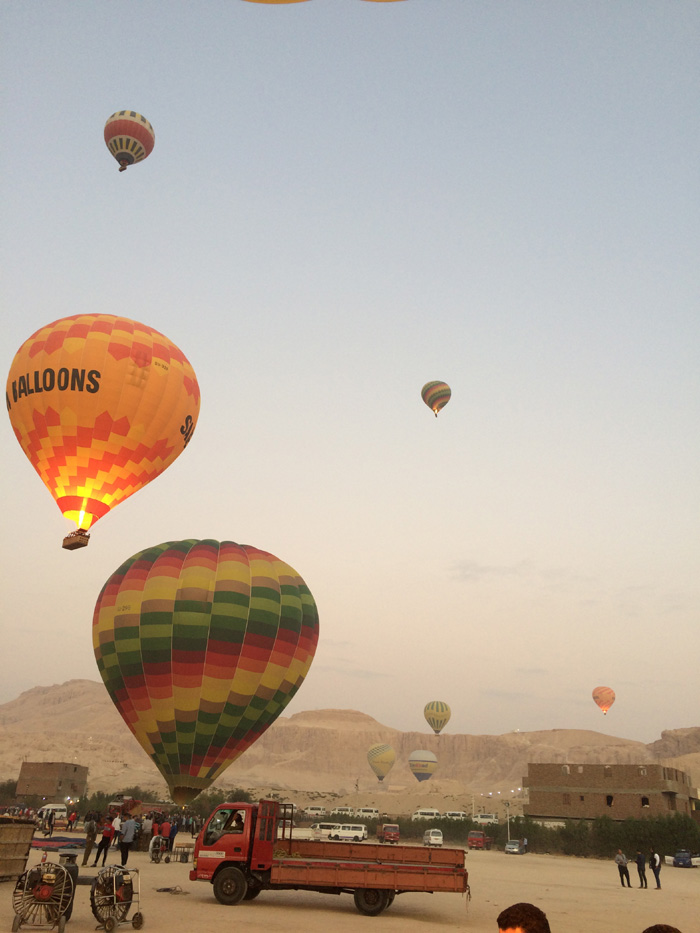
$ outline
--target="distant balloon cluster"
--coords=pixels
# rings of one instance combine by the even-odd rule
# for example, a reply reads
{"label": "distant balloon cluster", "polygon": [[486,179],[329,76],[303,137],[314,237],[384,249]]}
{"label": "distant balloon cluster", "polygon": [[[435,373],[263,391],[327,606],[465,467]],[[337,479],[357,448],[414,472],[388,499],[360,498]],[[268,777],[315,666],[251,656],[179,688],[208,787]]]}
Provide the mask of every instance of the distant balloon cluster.
{"label": "distant balloon cluster", "polygon": [[[392,746],[386,743],[378,743],[371,746],[367,753],[368,763],[380,782],[382,782],[396,762],[396,753]],[[437,768],[437,757],[432,751],[418,749],[409,754],[408,763],[409,769],[419,782],[427,780],[431,777]],[[424,717],[437,736],[450,719],[451,713],[449,705],[442,701],[431,701],[424,707]]]}

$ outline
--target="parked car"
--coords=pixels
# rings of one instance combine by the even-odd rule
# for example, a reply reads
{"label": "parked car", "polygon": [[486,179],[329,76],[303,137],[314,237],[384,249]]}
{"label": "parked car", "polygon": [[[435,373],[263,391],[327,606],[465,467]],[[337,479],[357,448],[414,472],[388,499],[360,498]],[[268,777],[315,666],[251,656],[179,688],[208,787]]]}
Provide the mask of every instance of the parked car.
{"label": "parked car", "polygon": [[333,833],[340,828],[341,824],[328,822],[319,822],[311,825],[310,828],[314,839],[318,839],[320,840],[330,838],[332,833]]}
{"label": "parked car", "polygon": [[437,809],[431,808],[422,808],[415,811],[411,817],[412,821],[441,819],[441,813]]}
{"label": "parked car", "polygon": [[443,845],[443,835],[441,830],[437,829],[429,829],[424,832],[423,839],[423,845],[439,847]]}
{"label": "parked car", "polygon": [[693,856],[689,850],[679,850],[674,855],[672,864],[675,867],[691,868],[700,865],[700,857],[696,856]]}
{"label": "parked car", "polygon": [[444,815],[444,819],[459,821],[466,821],[468,817],[465,811],[447,811]]}
{"label": "parked car", "polygon": [[354,816],[354,808],[352,807],[341,806],[331,810],[331,816],[343,816],[350,817]]}
{"label": "parked car", "polygon": [[505,854],[524,854],[526,850],[524,846],[522,845],[520,840],[515,839],[507,841],[505,845]]}
{"label": "parked car", "polygon": [[336,841],[349,841],[360,842],[367,838],[368,834],[366,825],[362,824],[342,824],[329,835],[329,839]]}

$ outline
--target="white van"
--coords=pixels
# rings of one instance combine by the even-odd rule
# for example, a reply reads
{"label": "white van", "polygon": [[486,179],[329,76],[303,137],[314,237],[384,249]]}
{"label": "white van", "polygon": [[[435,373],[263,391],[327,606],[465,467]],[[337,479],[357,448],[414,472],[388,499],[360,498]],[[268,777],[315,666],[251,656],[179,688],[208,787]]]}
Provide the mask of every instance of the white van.
{"label": "white van", "polygon": [[430,829],[425,831],[423,838],[423,845],[441,847],[443,844],[443,835],[441,830],[437,829]]}
{"label": "white van", "polygon": [[328,822],[320,822],[312,824],[311,829],[314,839],[325,839],[330,838],[330,835],[336,830],[340,829],[341,824]]}
{"label": "white van", "polygon": [[424,820],[430,820],[441,819],[441,813],[437,809],[421,808],[414,812],[411,818],[413,821]]}
{"label": "white van", "polygon": [[307,806],[304,811],[305,815],[313,819],[314,818],[324,817],[326,815],[326,811],[325,807],[319,806]]}
{"label": "white van", "polygon": [[350,817],[354,816],[355,810],[351,807],[341,806],[331,810],[331,816],[345,816]]}
{"label": "white van", "polygon": [[467,816],[466,812],[462,811],[448,811],[444,814],[444,818],[446,819],[458,821],[467,821]]}
{"label": "white van", "polygon": [[363,807],[361,808],[356,808],[354,812],[355,816],[365,819],[374,820],[379,820],[379,810],[375,808]]}
{"label": "white van", "polygon": [[475,814],[472,818],[473,822],[479,825],[497,825],[499,821],[498,817],[492,813],[482,813],[480,814]]}
{"label": "white van", "polygon": [[53,812],[55,819],[67,819],[68,814],[65,804],[44,804],[37,812],[37,816],[41,819],[48,818],[49,812]]}
{"label": "white van", "polygon": [[329,839],[336,841],[352,841],[359,842],[365,840],[368,836],[367,827],[362,824],[342,824],[329,834]]}

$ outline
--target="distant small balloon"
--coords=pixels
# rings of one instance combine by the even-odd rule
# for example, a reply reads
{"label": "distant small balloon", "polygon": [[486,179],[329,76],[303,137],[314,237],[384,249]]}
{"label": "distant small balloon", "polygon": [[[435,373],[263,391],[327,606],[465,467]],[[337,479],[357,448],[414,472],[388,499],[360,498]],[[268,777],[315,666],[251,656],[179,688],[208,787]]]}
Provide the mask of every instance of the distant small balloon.
{"label": "distant small balloon", "polygon": [[370,747],[367,754],[368,763],[380,782],[382,782],[393,766],[396,759],[396,753],[392,746],[386,743],[377,743]]}
{"label": "distant small balloon", "polygon": [[424,707],[424,715],[426,720],[437,736],[451,718],[451,710],[448,704],[442,701],[431,701]]}
{"label": "distant small balloon", "polygon": [[451,389],[445,382],[439,381],[433,381],[425,384],[421,391],[421,395],[424,402],[434,413],[436,417],[449,401],[451,397]]}
{"label": "distant small balloon", "polygon": [[615,693],[610,687],[604,686],[600,686],[593,689],[592,696],[594,701],[602,711],[605,716],[615,701]]}
{"label": "distant small balloon", "polygon": [[414,750],[409,757],[409,768],[418,781],[421,782],[429,779],[437,768],[437,758],[432,752],[425,750]]}
{"label": "distant small balloon", "polygon": [[128,166],[143,160],[150,154],[153,149],[155,141],[155,135],[152,125],[143,115],[131,110],[123,110],[114,113],[108,119],[105,125],[104,134],[105,143],[120,166],[119,171],[124,172]]}

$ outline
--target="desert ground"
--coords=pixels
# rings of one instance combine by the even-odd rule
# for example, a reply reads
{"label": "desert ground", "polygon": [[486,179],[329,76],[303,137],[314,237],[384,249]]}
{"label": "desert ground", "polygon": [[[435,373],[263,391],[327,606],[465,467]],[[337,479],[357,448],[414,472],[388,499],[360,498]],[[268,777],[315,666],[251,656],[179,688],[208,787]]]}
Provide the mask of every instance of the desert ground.
{"label": "desert ground", "polygon": [[[189,881],[190,863],[151,863],[146,853],[132,852],[128,867],[139,868],[144,929],[158,933],[221,933],[222,929],[244,928],[247,933],[316,933],[356,931],[380,927],[386,933],[414,933],[450,929],[481,933],[496,933],[496,916],[505,906],[527,899],[546,910],[553,933],[639,933],[652,923],[663,922],[676,926],[682,933],[700,933],[700,870],[662,869],[662,890],[640,890],[635,884],[636,870],[631,871],[633,887],[621,889],[614,861],[604,861],[531,854],[521,856],[471,851],[467,857],[472,900],[453,894],[408,894],[397,897],[393,905],[377,919],[357,913],[350,895],[336,896],[294,891],[264,892],[255,901],[228,908],[215,902],[210,883]],[[89,905],[89,885],[78,885],[74,910],[68,928],[77,933],[96,929]],[[14,883],[0,883],[0,930],[10,930],[14,916],[11,899]],[[182,894],[158,892],[156,888],[180,886]],[[29,866],[39,861],[42,851],[34,849],[30,855]],[[118,863],[118,856],[111,850],[107,865]],[[81,876],[96,874],[92,868],[81,869]]]}

